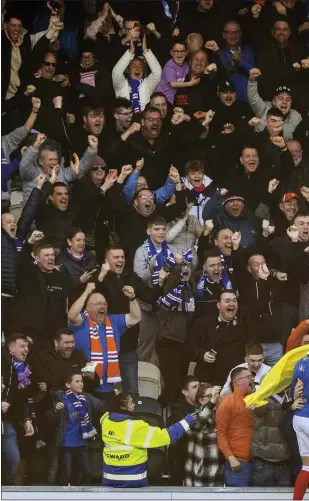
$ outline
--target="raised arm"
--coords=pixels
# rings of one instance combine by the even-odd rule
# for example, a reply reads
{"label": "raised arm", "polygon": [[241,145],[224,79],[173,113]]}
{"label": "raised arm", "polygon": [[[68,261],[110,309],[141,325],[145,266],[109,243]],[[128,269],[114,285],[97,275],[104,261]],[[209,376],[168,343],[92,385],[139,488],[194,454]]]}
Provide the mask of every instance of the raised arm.
{"label": "raised arm", "polygon": [[263,116],[266,111],[266,104],[260,96],[258,92],[258,79],[261,75],[260,70],[256,68],[252,68],[249,73],[248,88],[248,97],[249,103],[252,109],[255,116],[259,118]]}
{"label": "raised arm", "polygon": [[173,180],[168,176],[164,185],[160,188],[154,191],[156,202],[158,204],[163,204],[167,202],[168,202],[171,197],[175,192],[175,184]]}
{"label": "raised arm", "polygon": [[65,182],[71,182],[82,177],[92,168],[95,163],[98,152],[98,138],[91,135],[87,137],[89,146],[85,152],[80,160],[79,160],[77,155],[74,152],[74,164],[72,161],[70,167],[62,169],[62,171]]}
{"label": "raised arm", "polygon": [[141,320],[141,311],[138,302],[137,302],[134,289],[130,286],[124,286],[122,290],[125,296],[129,299],[130,305],[130,309],[129,313],[125,315],[125,320],[127,328],[130,328],[138,324]]}
{"label": "raised arm", "polygon": [[114,90],[116,95],[121,89],[125,84],[127,79],[126,78],[124,74],[125,71],[134,57],[134,53],[133,53],[129,50],[127,50],[116,64],[113,69],[112,72],[112,78]]}
{"label": "raised arm", "polygon": [[150,95],[154,92],[161,79],[162,71],[161,65],[153,53],[150,49],[146,49],[145,53],[144,51],[144,56],[149,67],[151,71],[150,75],[145,79],[147,81]]}
{"label": "raised arm", "polygon": [[26,152],[24,154],[20,163],[19,169],[20,171],[20,175],[23,181],[30,181],[37,176],[38,172],[37,159],[39,153],[39,149],[42,144],[46,141],[46,135],[39,133],[33,145],[27,148]]}
{"label": "raised arm", "polygon": [[73,325],[74,326],[78,326],[82,324],[83,320],[81,313],[84,307],[86,301],[95,289],[95,285],[93,282],[89,282],[86,287],[85,291],[82,294],[72,305],[68,312],[68,318],[69,324]]}

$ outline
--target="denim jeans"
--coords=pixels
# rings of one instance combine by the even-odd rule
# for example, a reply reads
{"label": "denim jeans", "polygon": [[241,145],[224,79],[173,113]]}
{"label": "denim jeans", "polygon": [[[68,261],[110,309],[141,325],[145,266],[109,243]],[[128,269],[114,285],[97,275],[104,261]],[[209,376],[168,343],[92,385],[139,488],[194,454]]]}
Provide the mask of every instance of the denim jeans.
{"label": "denim jeans", "polygon": [[133,398],[138,396],[138,359],[137,350],[132,351],[123,353],[120,353],[119,358],[120,369],[122,381],[122,390],[125,392],[130,394]]}
{"label": "denim jeans", "polygon": [[88,451],[86,446],[82,446],[78,447],[60,447],[60,479],[61,485],[67,485],[71,483],[72,471],[72,461],[74,461],[74,466],[78,472],[82,474],[82,484],[87,485],[91,485],[91,473],[89,465],[88,455]]}
{"label": "denim jeans", "polygon": [[271,367],[273,366],[282,358],[283,354],[283,347],[281,343],[261,343],[264,353],[264,363],[270,366]]}
{"label": "denim jeans", "polygon": [[235,472],[233,471],[228,460],[227,460],[224,467],[224,482],[227,487],[242,487],[251,486],[252,468],[251,462],[240,462],[241,471]]}
{"label": "denim jeans", "polygon": [[282,487],[291,486],[291,471],[290,466],[288,462],[270,463],[257,458],[252,459],[252,485],[258,487],[274,487],[278,486]]}
{"label": "denim jeans", "polygon": [[2,424],[3,425],[2,446],[3,470],[6,478],[9,483],[13,480],[17,472],[18,467],[20,462],[20,454],[18,445],[17,440],[17,436],[15,428],[11,422],[3,419]]}

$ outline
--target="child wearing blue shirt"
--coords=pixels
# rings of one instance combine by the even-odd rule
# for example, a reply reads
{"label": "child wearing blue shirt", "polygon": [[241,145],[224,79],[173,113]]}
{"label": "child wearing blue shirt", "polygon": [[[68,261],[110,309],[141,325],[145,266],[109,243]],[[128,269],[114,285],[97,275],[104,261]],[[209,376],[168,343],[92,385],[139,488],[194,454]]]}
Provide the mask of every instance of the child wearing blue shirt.
{"label": "child wearing blue shirt", "polygon": [[91,395],[82,393],[84,385],[82,374],[73,372],[69,375],[65,385],[67,390],[62,394],[61,401],[58,401],[54,409],[54,413],[58,415],[59,426],[58,435],[58,442],[60,446],[60,481],[61,485],[67,485],[71,483],[72,467],[73,461],[78,470],[82,475],[82,483],[88,486],[91,482],[91,473],[88,458],[87,441],[95,436],[97,432],[93,425],[88,413],[88,408],[91,412],[92,407],[102,413],[103,412],[104,402],[97,399]]}

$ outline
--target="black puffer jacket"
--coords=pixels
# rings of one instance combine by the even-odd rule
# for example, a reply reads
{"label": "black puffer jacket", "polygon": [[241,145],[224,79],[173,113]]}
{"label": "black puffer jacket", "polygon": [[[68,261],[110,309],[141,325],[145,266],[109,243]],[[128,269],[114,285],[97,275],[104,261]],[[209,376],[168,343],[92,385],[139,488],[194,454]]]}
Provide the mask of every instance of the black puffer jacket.
{"label": "black puffer jacket", "polygon": [[[2,271],[1,282],[2,292],[8,294],[15,296],[17,288],[16,279],[16,271],[18,256],[18,252],[16,248],[16,239],[12,237],[3,229],[1,231],[1,265]],[[23,210],[17,226],[17,230],[16,237],[23,243],[30,229],[32,222],[33,222],[40,198],[40,191],[38,188],[34,188]]]}
{"label": "black puffer jacket", "polygon": [[255,410],[255,422],[254,433],[251,448],[252,457],[256,457],[273,462],[286,461],[290,459],[288,444],[285,437],[282,434],[279,427],[284,415],[281,405],[273,399],[269,399],[268,405],[262,407]]}

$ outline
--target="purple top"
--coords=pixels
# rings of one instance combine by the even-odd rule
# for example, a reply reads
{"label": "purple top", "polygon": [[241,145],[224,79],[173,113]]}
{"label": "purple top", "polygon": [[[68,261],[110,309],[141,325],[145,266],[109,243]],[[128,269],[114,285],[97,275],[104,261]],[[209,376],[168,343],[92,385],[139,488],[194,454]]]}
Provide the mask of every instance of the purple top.
{"label": "purple top", "polygon": [[181,82],[185,81],[185,79],[189,72],[189,68],[188,63],[185,63],[181,66],[177,65],[171,58],[165,65],[163,69],[161,80],[156,90],[156,91],[161,92],[165,95],[168,101],[173,105],[175,95],[176,93],[176,89],[174,89],[168,84],[171,82]]}

